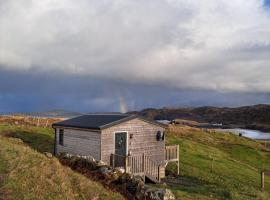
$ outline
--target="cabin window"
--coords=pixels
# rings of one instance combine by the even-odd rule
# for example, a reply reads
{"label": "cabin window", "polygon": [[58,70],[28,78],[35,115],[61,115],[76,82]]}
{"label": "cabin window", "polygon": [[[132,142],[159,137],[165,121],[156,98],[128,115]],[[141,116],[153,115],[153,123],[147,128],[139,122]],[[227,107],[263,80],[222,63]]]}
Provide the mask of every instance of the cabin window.
{"label": "cabin window", "polygon": [[65,130],[61,129],[59,131],[59,145],[63,145],[64,139],[64,131]]}
{"label": "cabin window", "polygon": [[156,135],[156,140],[159,141],[164,140],[165,139],[165,135],[164,132],[158,131]]}
{"label": "cabin window", "polygon": [[161,131],[158,131],[156,135],[156,140],[159,141],[162,139]]}

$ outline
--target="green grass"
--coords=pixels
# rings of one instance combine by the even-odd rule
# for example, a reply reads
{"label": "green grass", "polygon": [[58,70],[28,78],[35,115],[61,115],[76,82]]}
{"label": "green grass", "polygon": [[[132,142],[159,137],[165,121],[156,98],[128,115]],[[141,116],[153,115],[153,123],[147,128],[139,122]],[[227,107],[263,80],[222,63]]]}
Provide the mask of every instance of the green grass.
{"label": "green grass", "polygon": [[[167,132],[167,144],[180,144],[181,175],[180,179],[185,179],[186,182],[192,183],[191,186],[182,185],[171,187],[177,198],[182,199],[244,199],[270,199],[270,177],[266,177],[266,185],[265,192],[263,193],[259,191],[260,181],[260,172],[262,168],[270,170],[270,152],[267,152],[263,145],[253,140],[231,134],[212,132],[205,132],[201,130],[192,128],[181,128]],[[170,171],[174,171],[177,165],[169,164],[167,168]],[[212,173],[211,168],[212,156],[214,159],[214,168]]]}
{"label": "green grass", "polygon": [[40,152],[53,152],[54,142],[54,130],[51,128],[43,128],[39,127],[27,126],[21,127],[23,126],[17,126],[6,124],[0,124],[0,135],[8,136],[9,137],[20,138],[24,143],[28,145],[32,148]]}
{"label": "green grass", "polygon": [[[121,195],[108,190],[98,183],[90,180],[66,167],[62,166],[56,158],[48,158],[39,152],[50,151],[53,146],[53,133],[51,129],[28,127],[21,128],[21,127],[6,125],[0,125],[0,199],[16,199],[20,200],[25,199],[49,199],[61,200],[64,199],[112,199],[116,200],[120,199],[124,199]],[[24,143],[12,137],[16,137],[24,141]],[[5,136],[13,136],[11,137],[4,137]]]}
{"label": "green grass", "polygon": [[[259,142],[231,134],[211,132],[207,132],[197,129],[184,127],[167,132],[166,142],[169,144],[180,144],[180,177],[178,177],[183,183],[176,186],[159,186],[162,187],[167,187],[173,191],[177,198],[182,200],[195,199],[207,200],[212,199],[231,199],[238,200],[261,199],[263,200],[270,199],[270,177],[266,177],[265,187],[265,192],[259,192],[260,176],[259,172],[263,168],[270,170],[270,152],[267,152],[263,145]],[[18,141],[4,137],[0,137],[0,175],[8,175],[4,181],[0,179],[0,197],[4,190],[12,199],[92,199],[96,195],[103,199],[122,199],[120,195],[105,190],[101,185],[86,178],[60,165],[57,159],[48,159],[39,152],[52,152],[54,140],[54,133],[52,129],[48,128],[26,127],[21,127],[9,125],[0,125],[0,135],[19,138],[25,143],[23,145]],[[176,171],[176,164],[170,163],[167,167],[168,172]],[[210,169],[212,157],[214,158],[214,168],[212,173]]]}

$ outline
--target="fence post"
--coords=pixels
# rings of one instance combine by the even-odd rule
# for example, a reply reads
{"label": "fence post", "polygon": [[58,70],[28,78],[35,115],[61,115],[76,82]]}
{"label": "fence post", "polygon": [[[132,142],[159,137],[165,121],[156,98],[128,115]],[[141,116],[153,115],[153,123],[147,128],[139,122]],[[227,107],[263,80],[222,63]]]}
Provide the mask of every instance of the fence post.
{"label": "fence post", "polygon": [[39,124],[40,118],[38,117],[37,127],[38,125],[39,127]]}
{"label": "fence post", "polygon": [[211,161],[211,174],[213,172],[214,166],[214,157],[210,157],[212,158]]}
{"label": "fence post", "polygon": [[178,159],[177,164],[177,172],[178,176],[180,172],[180,163],[179,159],[180,161],[179,156],[179,145],[177,145],[177,161]]}
{"label": "fence post", "polygon": [[262,171],[261,174],[261,190],[263,193],[264,189],[264,171]]}

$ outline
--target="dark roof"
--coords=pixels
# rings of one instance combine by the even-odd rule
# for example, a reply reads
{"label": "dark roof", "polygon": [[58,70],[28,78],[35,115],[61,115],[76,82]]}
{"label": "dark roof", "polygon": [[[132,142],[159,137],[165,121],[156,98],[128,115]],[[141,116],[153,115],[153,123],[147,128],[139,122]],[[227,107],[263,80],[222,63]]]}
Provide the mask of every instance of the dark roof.
{"label": "dark roof", "polygon": [[164,125],[160,123],[146,119],[140,116],[135,115],[121,114],[86,114],[88,115],[84,115],[70,119],[63,121],[55,123],[51,126],[73,127],[74,128],[95,129],[99,130],[113,126],[132,119],[139,118],[150,123],[160,126],[164,127]]}

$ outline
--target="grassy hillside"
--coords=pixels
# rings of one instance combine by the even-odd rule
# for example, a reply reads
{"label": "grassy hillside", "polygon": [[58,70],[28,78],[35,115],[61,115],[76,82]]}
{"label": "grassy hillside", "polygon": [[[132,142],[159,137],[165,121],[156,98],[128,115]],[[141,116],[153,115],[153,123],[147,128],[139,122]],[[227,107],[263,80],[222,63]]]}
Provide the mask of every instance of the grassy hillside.
{"label": "grassy hillside", "polygon": [[[178,198],[185,199],[244,199],[270,199],[270,177],[266,177],[266,191],[263,193],[259,191],[260,181],[260,170],[263,168],[270,170],[270,152],[265,149],[263,145],[253,140],[231,134],[212,132],[206,132],[199,129],[184,127],[172,127],[167,134],[167,144],[180,144],[181,176],[179,179],[179,184],[175,184],[171,187]],[[175,165],[171,164],[166,168],[174,171]],[[211,166],[212,158],[214,158],[214,165],[213,172],[211,172]],[[177,182],[177,179],[173,181]]]}
{"label": "grassy hillside", "polygon": [[[226,133],[207,132],[194,128],[174,126],[168,130],[166,140],[168,144],[180,144],[181,176],[176,178],[168,178],[166,186],[161,185],[160,187],[168,187],[173,191],[177,198],[182,200],[199,199],[205,200],[212,199],[234,199],[238,200],[261,199],[270,199],[270,177],[266,177],[266,185],[265,192],[259,192],[260,176],[259,172],[263,168],[270,170],[270,152],[265,149],[263,145],[256,141]],[[120,195],[116,194],[104,189],[101,185],[91,181],[67,168],[60,165],[57,159],[49,159],[39,152],[52,151],[54,138],[53,130],[48,128],[26,127],[22,127],[7,125],[0,125],[0,200],[3,195],[12,199],[98,199],[97,196],[101,199],[123,199]],[[172,163],[166,168],[170,173],[174,171],[176,166]],[[213,172],[210,171],[212,158],[214,158],[214,165]],[[14,137],[20,138],[25,144],[18,142]],[[3,137],[5,135],[12,138]]]}
{"label": "grassy hillside", "polygon": [[[101,184],[94,182],[79,174],[74,172],[70,169],[61,165],[56,158],[48,158],[39,152],[47,151],[51,151],[53,146],[53,133],[51,129],[39,128],[21,128],[14,126],[4,125],[0,125],[0,199],[48,199],[96,199],[125,199],[119,194],[106,190]],[[23,144],[19,139],[4,137],[3,135],[21,138],[27,145]]]}

